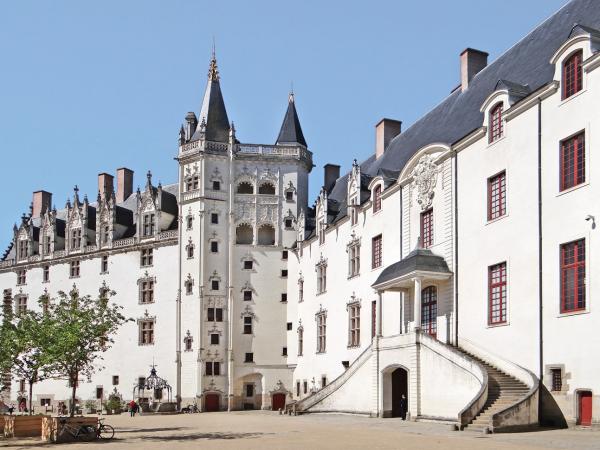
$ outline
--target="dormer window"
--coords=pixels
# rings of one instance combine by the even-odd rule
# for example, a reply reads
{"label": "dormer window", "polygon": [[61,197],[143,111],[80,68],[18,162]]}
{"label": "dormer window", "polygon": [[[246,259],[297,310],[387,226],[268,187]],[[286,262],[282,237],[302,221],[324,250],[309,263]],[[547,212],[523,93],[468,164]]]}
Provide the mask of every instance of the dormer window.
{"label": "dormer window", "polygon": [[49,255],[51,252],[51,236],[47,235],[43,237],[43,250],[45,255]]}
{"label": "dormer window", "polygon": [[490,143],[494,142],[503,136],[503,103],[499,103],[490,110],[489,124],[489,141]]}
{"label": "dormer window", "polygon": [[381,196],[382,190],[381,185],[376,185],[373,191],[373,213],[375,213],[381,210]]}
{"label": "dormer window", "polygon": [[148,213],[150,214],[145,214],[143,217],[143,236],[150,236],[154,235],[155,223],[155,214],[153,213]]}
{"label": "dormer window", "polygon": [[71,249],[76,250],[74,249],[79,249],[81,246],[81,238],[82,232],[80,228],[79,229],[75,229],[71,231]]}
{"label": "dormer window", "polygon": [[240,194],[253,194],[254,190],[253,185],[249,182],[244,181],[244,182],[239,183],[237,187],[237,193]]}
{"label": "dormer window", "polygon": [[582,74],[582,66],[583,52],[579,50],[566,59],[563,64],[563,74],[562,78],[563,88],[562,90],[563,94],[563,100],[570,97],[583,89]]}
{"label": "dormer window", "polygon": [[101,244],[104,245],[108,244],[110,239],[110,227],[107,225],[103,225],[102,228],[101,240]]}
{"label": "dormer window", "polygon": [[187,177],[186,184],[186,190],[189,191],[193,190],[197,190],[199,186],[199,175],[195,175],[188,178]]}
{"label": "dormer window", "polygon": [[28,256],[28,241],[24,239],[20,240],[19,241],[19,248],[18,246],[19,259],[26,259]]}
{"label": "dormer window", "polygon": [[258,192],[259,194],[268,195],[275,195],[275,189],[274,185],[268,182],[265,182],[259,186]]}

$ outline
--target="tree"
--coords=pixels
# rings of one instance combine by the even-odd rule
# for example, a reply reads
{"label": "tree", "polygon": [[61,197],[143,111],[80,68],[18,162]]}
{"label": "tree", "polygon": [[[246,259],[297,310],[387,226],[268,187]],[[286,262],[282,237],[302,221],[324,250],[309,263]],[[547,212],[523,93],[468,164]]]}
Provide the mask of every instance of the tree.
{"label": "tree", "polygon": [[17,352],[14,331],[14,325],[5,318],[0,324],[0,393],[1,393],[10,386],[12,363]]}
{"label": "tree", "polygon": [[70,415],[73,416],[75,411],[76,394],[79,378],[84,377],[89,380],[95,372],[102,369],[98,362],[103,359],[102,354],[107,351],[114,342],[112,337],[121,326],[132,319],[128,319],[121,313],[122,307],[108,301],[115,292],[103,288],[99,297],[81,296],[75,288],[68,294],[59,291],[58,298],[48,305],[48,320],[52,321],[48,338],[47,355],[50,359],[50,370],[56,378],[67,378],[72,389],[71,408]]}

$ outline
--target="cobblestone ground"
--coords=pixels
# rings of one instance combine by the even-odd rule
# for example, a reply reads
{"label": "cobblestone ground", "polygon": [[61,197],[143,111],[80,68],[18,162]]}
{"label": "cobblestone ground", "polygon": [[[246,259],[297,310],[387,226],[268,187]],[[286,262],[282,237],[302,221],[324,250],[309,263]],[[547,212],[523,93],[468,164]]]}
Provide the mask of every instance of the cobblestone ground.
{"label": "cobblestone ground", "polygon": [[332,415],[318,414],[295,417],[283,416],[276,413],[263,411],[197,414],[166,416],[108,416],[105,421],[117,429],[114,441],[57,445],[43,444],[33,440],[10,440],[0,439],[0,448],[26,449],[41,448],[65,448],[69,450],[88,449],[122,449],[165,450],[198,448],[207,449],[310,449],[357,449],[364,450],[393,449],[456,450],[483,449],[487,450],[504,449],[562,449],[585,450],[600,449],[600,431],[582,430],[558,430],[513,434],[483,435],[474,433],[450,431],[448,425],[404,422],[398,419],[375,419],[345,415]]}

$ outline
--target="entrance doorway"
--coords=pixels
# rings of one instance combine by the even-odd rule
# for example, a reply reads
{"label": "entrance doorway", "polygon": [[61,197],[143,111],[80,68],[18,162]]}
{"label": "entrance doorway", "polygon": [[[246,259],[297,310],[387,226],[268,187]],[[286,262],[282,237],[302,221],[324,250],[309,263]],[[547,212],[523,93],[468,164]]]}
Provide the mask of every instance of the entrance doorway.
{"label": "entrance doorway", "polygon": [[220,405],[220,396],[217,394],[205,394],[204,398],[205,398],[204,402],[205,402],[204,406],[205,406],[204,410],[207,412],[215,412],[220,410],[219,403]]}
{"label": "entrance doorway", "polygon": [[272,395],[272,409],[273,411],[277,411],[285,408],[286,400],[286,395],[283,393],[276,393]]}
{"label": "entrance doorway", "polygon": [[579,421],[579,425],[586,426],[591,426],[592,418],[592,393],[589,391],[580,391],[578,394],[578,399],[579,409],[578,413]]}
{"label": "entrance doorway", "polygon": [[[397,368],[391,373],[392,383],[392,417],[401,417],[405,419],[408,408],[408,382],[407,371],[402,368]],[[405,399],[401,399],[403,395]]]}

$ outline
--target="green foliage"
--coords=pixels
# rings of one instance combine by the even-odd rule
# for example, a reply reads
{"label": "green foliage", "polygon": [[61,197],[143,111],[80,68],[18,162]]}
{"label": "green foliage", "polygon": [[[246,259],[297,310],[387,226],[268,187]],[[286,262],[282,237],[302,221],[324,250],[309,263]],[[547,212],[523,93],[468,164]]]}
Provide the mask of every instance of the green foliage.
{"label": "green foliage", "polygon": [[0,325],[0,391],[7,387],[3,383],[11,378],[4,376],[10,374],[12,368],[14,356],[17,354],[16,345],[16,341],[14,333],[14,325],[6,320],[3,320]]}

